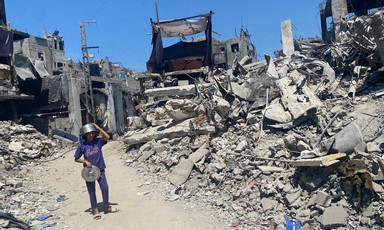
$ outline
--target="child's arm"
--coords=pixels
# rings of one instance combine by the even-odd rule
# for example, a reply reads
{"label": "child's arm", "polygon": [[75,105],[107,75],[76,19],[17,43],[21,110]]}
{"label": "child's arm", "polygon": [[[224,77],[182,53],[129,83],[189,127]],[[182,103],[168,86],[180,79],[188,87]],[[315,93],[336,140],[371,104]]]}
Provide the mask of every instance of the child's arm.
{"label": "child's arm", "polygon": [[95,123],[91,123],[95,126],[95,128],[99,130],[104,139],[105,141],[106,139],[106,141],[110,139],[110,136],[102,129],[97,125]]}
{"label": "child's arm", "polygon": [[83,163],[87,165],[86,166],[89,168],[92,168],[92,164],[89,162],[85,160],[79,158],[75,158],[75,161],[79,163]]}

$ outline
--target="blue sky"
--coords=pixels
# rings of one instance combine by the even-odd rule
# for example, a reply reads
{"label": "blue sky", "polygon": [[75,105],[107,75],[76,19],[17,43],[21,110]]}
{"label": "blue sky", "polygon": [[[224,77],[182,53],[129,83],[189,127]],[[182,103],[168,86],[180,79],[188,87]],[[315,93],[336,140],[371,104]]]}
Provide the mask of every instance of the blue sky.
{"label": "blue sky", "polygon": [[[146,34],[151,33],[150,18],[156,19],[155,1],[149,0],[64,0],[5,0],[7,19],[12,28],[42,37],[45,29],[48,33],[52,33],[56,30],[60,31],[60,35],[64,37],[65,44],[66,58],[81,59],[81,46],[79,24],[79,20],[96,20],[97,24],[86,24],[86,30],[88,46],[100,46],[99,52],[91,49],[90,53],[94,53],[96,59],[109,57],[112,62],[121,62],[125,67],[140,71],[146,71],[146,64],[151,52],[151,36]],[[160,20],[179,18],[214,12],[212,18],[213,30],[222,35],[213,34],[219,41],[235,36],[235,31],[239,32],[241,26],[248,31],[259,55],[267,54],[272,55],[274,51],[282,48],[281,44],[280,21],[292,19],[294,38],[304,38],[321,36],[319,5],[325,0],[271,0],[267,1],[257,0],[196,0],[192,1],[168,0],[157,0],[159,15]],[[163,42],[168,45],[176,41],[164,38]]]}

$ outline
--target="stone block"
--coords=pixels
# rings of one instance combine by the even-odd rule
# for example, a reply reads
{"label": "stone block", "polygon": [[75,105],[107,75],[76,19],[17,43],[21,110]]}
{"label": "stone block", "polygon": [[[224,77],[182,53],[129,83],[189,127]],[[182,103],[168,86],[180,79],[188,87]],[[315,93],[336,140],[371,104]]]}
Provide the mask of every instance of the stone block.
{"label": "stone block", "polygon": [[332,207],[326,208],[323,214],[320,219],[321,219],[321,224],[322,224],[324,228],[335,228],[341,226],[345,226],[347,223],[348,218],[348,214],[345,209],[341,206],[334,206],[336,207]]}
{"label": "stone block", "polygon": [[262,206],[264,211],[267,211],[275,208],[278,203],[277,201],[267,198],[262,198],[260,202],[261,202]]}
{"label": "stone block", "polygon": [[236,147],[234,151],[238,153],[243,152],[245,150],[248,145],[247,141],[241,141]]}
{"label": "stone block", "polygon": [[291,193],[286,195],[286,198],[288,202],[290,205],[294,203],[300,196],[301,195],[301,191],[296,191],[298,192]]}
{"label": "stone block", "polygon": [[325,192],[321,191],[320,191],[313,197],[312,197],[307,205],[309,206],[316,205],[324,206],[329,202],[331,198],[329,194]]}

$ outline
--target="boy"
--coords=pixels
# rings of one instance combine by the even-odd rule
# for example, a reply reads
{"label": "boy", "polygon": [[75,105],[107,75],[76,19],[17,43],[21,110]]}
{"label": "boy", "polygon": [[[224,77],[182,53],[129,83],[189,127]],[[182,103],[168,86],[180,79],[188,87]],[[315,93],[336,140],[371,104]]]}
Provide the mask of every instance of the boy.
{"label": "boy", "polygon": [[[83,163],[85,167],[91,168],[93,164],[100,169],[100,176],[97,180],[100,186],[102,193],[103,202],[104,206],[104,213],[111,213],[119,211],[114,209],[109,206],[109,201],[108,186],[105,174],[105,169],[106,167],[101,149],[106,143],[110,138],[108,134],[96,124],[93,123],[85,125],[80,129],[83,131],[82,136],[85,141],[79,145],[74,155],[75,161],[79,163]],[[98,212],[95,187],[95,182],[85,182],[89,193],[92,211],[95,219],[100,219],[101,217]],[[103,138],[97,138],[98,130]],[[84,154],[84,160],[79,158]]]}

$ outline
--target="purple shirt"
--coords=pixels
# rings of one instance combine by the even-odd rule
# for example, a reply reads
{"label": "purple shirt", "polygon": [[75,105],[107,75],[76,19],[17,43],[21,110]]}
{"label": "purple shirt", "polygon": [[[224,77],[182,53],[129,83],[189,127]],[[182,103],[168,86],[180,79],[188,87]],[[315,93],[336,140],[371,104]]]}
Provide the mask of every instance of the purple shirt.
{"label": "purple shirt", "polygon": [[[76,158],[80,158],[83,154],[84,156],[84,160],[85,160],[96,166],[101,170],[105,169],[106,167],[101,149],[102,149],[102,146],[106,144],[106,141],[102,138],[94,138],[93,142],[88,142],[86,141],[80,144],[79,145],[76,151],[74,157]],[[85,163],[84,166],[86,166]]]}

